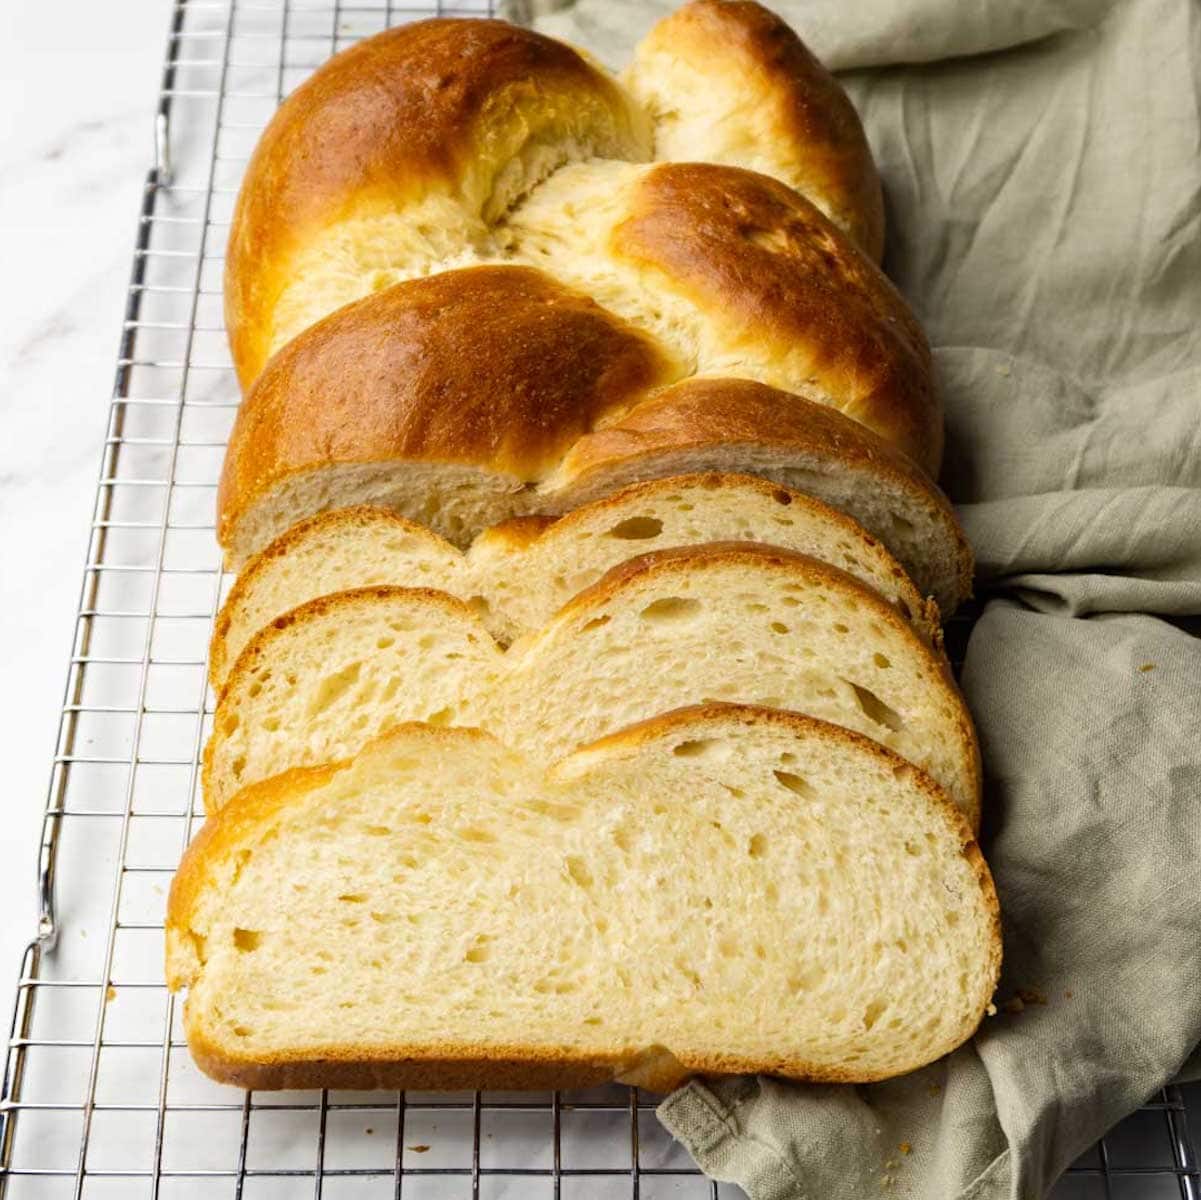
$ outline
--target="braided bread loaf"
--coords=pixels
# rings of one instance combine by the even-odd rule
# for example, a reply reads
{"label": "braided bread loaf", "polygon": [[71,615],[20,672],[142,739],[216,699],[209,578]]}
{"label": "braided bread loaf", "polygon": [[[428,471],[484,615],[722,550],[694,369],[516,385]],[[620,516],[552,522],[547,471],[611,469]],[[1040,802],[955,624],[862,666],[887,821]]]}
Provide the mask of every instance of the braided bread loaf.
{"label": "braided bread loaf", "polygon": [[751,2],[692,1],[651,32],[620,85],[576,50],[498,21],[425,21],[380,34],[334,58],[286,101],[264,135],[248,169],[231,228],[226,277],[227,326],[246,399],[236,420],[219,494],[218,536],[236,567],[305,515],[362,503],[387,505],[463,546],[489,524],[527,513],[560,513],[636,479],[704,469],[748,471],[809,490],[836,505],[858,493],[865,523],[949,610],[967,592],[971,558],[952,515],[930,480],[942,457],[942,419],[923,332],[874,261],[882,243],[881,189],[858,121],[844,94],[784,24]]}
{"label": "braided bread loaf", "polygon": [[924,333],[878,265],[884,236],[881,185],[848,98],[785,25],[751,0],[692,0],[650,32],[619,82],[576,49],[501,22],[432,20],[398,27],[336,56],[283,104],[250,160],[227,250],[226,321],[244,394],[219,485],[217,532],[230,567],[245,568],[214,629],[210,676],[219,696],[203,767],[207,828],[187,854],[168,907],[168,981],[190,989],[184,1021],[196,1061],[216,1078],[256,1085],[562,1086],[608,1078],[667,1088],[693,1070],[767,1070],[802,1078],[860,1081],[908,1070],[957,1045],[977,1024],[996,979],[1000,950],[993,886],[971,835],[979,820],[981,771],[975,732],[944,658],[939,619],[970,592],[972,553],[935,479],[943,449],[942,417]]}

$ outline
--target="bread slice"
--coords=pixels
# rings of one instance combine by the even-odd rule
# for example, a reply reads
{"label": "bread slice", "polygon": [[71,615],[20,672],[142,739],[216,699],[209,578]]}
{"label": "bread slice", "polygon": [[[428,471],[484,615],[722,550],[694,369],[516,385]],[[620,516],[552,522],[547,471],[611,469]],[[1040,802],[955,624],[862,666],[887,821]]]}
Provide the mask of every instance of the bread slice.
{"label": "bread slice", "polygon": [[481,727],[547,761],[617,728],[674,708],[713,699],[806,712],[870,736],[929,772],[974,823],[978,813],[979,763],[971,720],[942,660],[886,600],[838,569],[805,556],[748,543],[716,543],[653,553],[621,564],[563,608],[546,626],[503,652],[473,610],[443,593],[387,587],[360,589],[310,601],[260,631],[239,658],[217,706],[204,769],[204,801],[211,812],[221,808],[240,788],[288,769],[346,757],[389,726],[411,720]]}
{"label": "bread slice", "polygon": [[226,601],[215,625],[210,654],[210,679],[219,693],[238,655],[256,632],[274,618],[318,596],[366,586],[434,587],[480,606],[485,624],[504,643],[544,623],[578,591],[592,584],[611,566],[649,550],[715,541],[752,540],[805,553],[842,568],[885,596],[933,643],[940,637],[937,606],[923,601],[896,560],[848,516],[794,489],[744,475],[704,473],[632,485],[558,519],[521,517],[481,533],[466,555],[431,531],[387,509],[362,507],[320,514],[296,525],[247,566]]}
{"label": "bread slice", "polygon": [[172,886],[165,929],[169,987],[188,990],[184,1023],[194,1060],[212,1078],[243,1087],[540,1088],[588,1085],[612,1079],[665,1091],[692,1073],[767,1072],[799,1079],[863,1082],[907,1072],[953,1049],[972,1033],[990,1001],[1001,957],[996,900],[986,865],[963,818],[927,778],[869,740],[804,717],[724,705],[664,715],[593,745],[547,770],[477,731],[404,725],[365,747],[353,761],[288,773],[247,790],[200,830]]}
{"label": "bread slice", "polygon": [[941,646],[940,614],[936,602],[924,601],[907,574],[885,547],[845,513],[802,491],[748,475],[705,472],[630,485],[564,515],[531,537],[521,521],[507,522],[482,533],[468,553],[478,592],[500,613],[509,629],[526,632],[545,624],[560,607],[618,563],[651,551],[716,542],[754,542],[804,554],[841,569],[886,598],[930,643]]}

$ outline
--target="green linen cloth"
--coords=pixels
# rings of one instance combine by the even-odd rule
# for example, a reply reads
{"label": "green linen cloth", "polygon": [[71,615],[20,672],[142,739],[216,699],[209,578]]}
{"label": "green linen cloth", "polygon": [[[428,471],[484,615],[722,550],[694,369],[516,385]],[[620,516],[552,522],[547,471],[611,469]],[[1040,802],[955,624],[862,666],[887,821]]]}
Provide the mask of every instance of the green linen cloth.
{"label": "green linen cloth", "polygon": [[[865,1088],[796,1086],[765,1078],[692,1083],[662,1102],[660,1118],[711,1176],[740,1184],[754,1200],[858,1200],[880,1194],[924,1200],[1035,1200],[1099,1135],[1179,1073],[1201,1039],[1201,645],[1186,628],[1201,609],[1201,5],[1189,0],[776,0],[776,7],[842,76],[863,118],[886,185],[889,227],[886,267],[923,320],[934,348],[949,422],[944,480],[978,553],[977,592],[988,600],[968,646],[962,683],[980,729],[986,777],[984,844],[1003,901],[1006,958],[997,1011],[968,1046],[913,1076]],[[670,0],[511,0],[511,14],[590,47],[615,66]]]}

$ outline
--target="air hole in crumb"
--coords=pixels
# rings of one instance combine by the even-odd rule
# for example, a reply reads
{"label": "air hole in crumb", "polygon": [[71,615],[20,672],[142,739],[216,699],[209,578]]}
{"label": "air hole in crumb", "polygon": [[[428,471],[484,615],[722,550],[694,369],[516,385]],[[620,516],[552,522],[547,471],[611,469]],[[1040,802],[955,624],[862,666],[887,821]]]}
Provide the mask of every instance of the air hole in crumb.
{"label": "air hole in crumb", "polygon": [[469,842],[487,844],[495,843],[498,839],[492,832],[484,828],[467,826],[456,831],[460,839]]}
{"label": "air hole in crumb", "polygon": [[846,634],[850,632],[849,627],[842,623],[835,623],[833,626],[834,631],[840,634]]}
{"label": "air hole in crumb", "polygon": [[308,705],[307,715],[311,718],[320,714],[330,707],[356,683],[360,676],[362,663],[355,662],[323,678]]}
{"label": "air hole in crumb", "polygon": [[257,950],[262,942],[263,934],[259,931],[235,928],[233,932],[233,939],[236,949],[241,952],[252,952]]}
{"label": "air hole in crumb", "polygon": [[237,1038],[247,1038],[254,1032],[250,1027],[239,1024],[233,1026],[233,1032]]}
{"label": "air hole in crumb", "polygon": [[464,960],[473,963],[487,962],[491,954],[490,939],[487,935],[481,934],[476,936],[471,945],[464,954]]}
{"label": "air hole in crumb", "polygon": [[756,833],[750,839],[748,845],[748,852],[749,856],[756,859],[763,857],[767,850],[768,840],[764,834],[760,833]]}
{"label": "air hole in crumb", "polygon": [[888,705],[869,689],[860,686],[849,680],[844,680],[852,689],[857,703],[868,719],[895,732],[901,731],[904,727],[904,721],[900,714]]}
{"label": "air hole in crumb", "polygon": [[876,666],[882,669],[889,669],[892,665],[890,660],[883,654],[876,651],[873,655],[873,661]]}
{"label": "air hole in crumb", "polygon": [[664,597],[646,606],[639,615],[643,620],[664,623],[691,619],[697,615],[701,609],[701,603],[698,599],[679,597]]}
{"label": "air hole in crumb", "polygon": [[792,495],[787,491],[780,487],[772,492],[772,498],[779,504],[786,506],[792,504]]}
{"label": "air hole in crumb", "polygon": [[347,893],[338,895],[338,901],[357,904],[366,902],[367,898],[366,894],[356,893]]}
{"label": "air hole in crumb", "polygon": [[780,622],[776,621],[771,623],[770,627],[773,632],[777,634],[785,634],[789,633],[789,627]]}
{"label": "air hole in crumb", "polygon": [[612,618],[607,614],[589,620],[580,627],[579,632],[588,632],[606,625]]}
{"label": "air hole in crumb", "polygon": [[643,516],[636,516],[623,520],[608,531],[608,536],[624,540],[644,540],[656,537],[661,534],[663,526],[662,521],[656,518]]}
{"label": "air hole in crumb", "polygon": [[875,1000],[868,1004],[864,1010],[863,1019],[863,1023],[865,1030],[869,1030],[873,1027],[887,1007],[885,1003],[879,1000]]}
{"label": "air hole in crumb", "polygon": [[811,799],[815,794],[813,789],[804,778],[794,773],[778,770],[773,772],[776,779],[782,786],[794,793],[807,799]]}
{"label": "air hole in crumb", "polygon": [[672,752],[674,756],[684,758],[707,758],[723,760],[729,756],[730,748],[723,739],[712,738],[708,739],[693,739],[680,742],[674,746]]}
{"label": "air hole in crumb", "polygon": [[569,875],[578,886],[586,889],[592,887],[594,881],[592,875],[584,861],[577,856],[566,856],[565,861],[565,867]]}
{"label": "air hole in crumb", "polygon": [[453,706],[446,706],[428,715],[425,719],[428,724],[437,727],[444,727],[450,725],[453,721],[455,717],[455,710]]}
{"label": "air hole in crumb", "polygon": [[383,650],[389,648],[395,644],[395,638],[386,636],[378,638],[376,645],[377,649]]}

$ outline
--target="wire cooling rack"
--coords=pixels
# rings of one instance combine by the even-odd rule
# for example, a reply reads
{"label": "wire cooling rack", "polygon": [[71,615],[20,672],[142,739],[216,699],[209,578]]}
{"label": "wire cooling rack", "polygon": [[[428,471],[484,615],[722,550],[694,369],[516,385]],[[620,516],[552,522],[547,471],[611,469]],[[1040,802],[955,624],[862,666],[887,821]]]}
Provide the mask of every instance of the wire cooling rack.
{"label": "wire cooling rack", "polygon": [[[197,761],[211,719],[204,661],[211,624],[226,586],[212,527],[216,482],[238,395],[225,344],[220,295],[223,246],[236,189],[249,151],[280,99],[332,52],[387,26],[433,14],[484,15],[490,0],[439,8],[386,2],[337,4],[281,0],[176,0],[155,127],[155,162],[146,182],[40,854],[41,922],[21,964],[0,1100],[0,1196],[5,1200],[76,1198],[428,1198],[733,1198],[740,1191],[706,1181],[657,1123],[651,1097],[618,1087],[563,1094],[238,1093],[201,1077],[186,1052],[177,1005],[162,984],[162,916],[171,873],[199,818]],[[1197,1172],[1179,1092],[1169,1088],[1078,1162],[1054,1194],[1060,1200],[1200,1200]]]}

